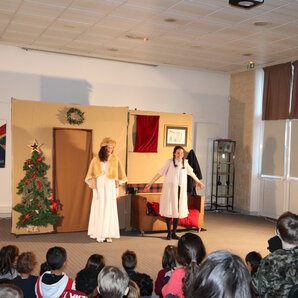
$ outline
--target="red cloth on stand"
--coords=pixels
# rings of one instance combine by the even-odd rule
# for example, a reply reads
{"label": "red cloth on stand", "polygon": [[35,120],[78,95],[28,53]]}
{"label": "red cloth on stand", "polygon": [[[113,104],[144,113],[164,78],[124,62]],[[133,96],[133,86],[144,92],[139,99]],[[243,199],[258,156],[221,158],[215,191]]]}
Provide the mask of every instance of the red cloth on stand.
{"label": "red cloth on stand", "polygon": [[158,141],[159,119],[160,116],[153,116],[137,115],[137,128],[136,143],[135,147],[134,152],[157,152]]}

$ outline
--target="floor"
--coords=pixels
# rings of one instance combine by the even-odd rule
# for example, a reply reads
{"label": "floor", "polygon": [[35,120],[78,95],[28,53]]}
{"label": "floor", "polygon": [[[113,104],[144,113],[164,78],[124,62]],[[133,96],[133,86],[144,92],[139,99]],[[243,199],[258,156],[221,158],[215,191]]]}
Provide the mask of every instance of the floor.
{"label": "floor", "polygon": [[[177,244],[176,240],[165,241],[165,233],[153,233],[142,235],[136,231],[126,232],[121,232],[121,238],[113,241],[112,243],[98,243],[94,240],[89,238],[85,232],[62,233],[39,235],[27,235],[17,237],[10,232],[11,228],[11,220],[2,218],[0,221],[0,247],[10,244],[17,245],[21,252],[32,251],[37,255],[38,265],[34,274],[38,274],[40,264],[45,261],[46,251],[53,246],[61,246],[66,249],[68,256],[68,263],[66,271],[70,277],[75,278],[77,272],[83,268],[89,256],[94,253],[101,254],[105,257],[107,265],[112,265],[121,266],[121,256],[124,251],[128,249],[136,252],[138,259],[138,264],[136,270],[150,275],[154,281],[158,272],[161,268],[161,261],[164,247],[169,244]],[[207,230],[198,234],[202,239],[206,247],[207,254],[217,250],[226,249],[244,258],[248,252],[254,250],[260,252],[263,257],[268,254],[267,245],[267,240],[274,235],[274,230],[275,222],[262,217],[258,217],[238,214],[234,213],[216,212],[205,212],[205,227]],[[181,236],[185,231],[177,233]]]}

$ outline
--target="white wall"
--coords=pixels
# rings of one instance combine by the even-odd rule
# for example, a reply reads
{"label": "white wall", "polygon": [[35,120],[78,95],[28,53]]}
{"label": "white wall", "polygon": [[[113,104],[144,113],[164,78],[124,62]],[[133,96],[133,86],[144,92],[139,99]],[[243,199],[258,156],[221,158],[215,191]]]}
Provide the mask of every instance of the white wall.
{"label": "white wall", "polygon": [[[0,119],[8,119],[7,140],[7,161],[5,169],[0,169],[0,213],[7,213],[11,208],[11,191],[11,150],[10,127],[11,123],[10,114],[10,102],[11,98],[51,102],[107,106],[127,106],[131,109],[177,113],[186,113],[193,114],[193,122],[218,124],[220,128],[220,136],[226,137],[228,126],[228,102],[230,79],[229,74],[222,74],[188,70],[168,67],[155,67],[88,58],[34,51],[26,51],[15,47],[5,46],[0,46]],[[194,134],[193,144],[198,143]],[[24,115],[24,121],[31,121]]]}

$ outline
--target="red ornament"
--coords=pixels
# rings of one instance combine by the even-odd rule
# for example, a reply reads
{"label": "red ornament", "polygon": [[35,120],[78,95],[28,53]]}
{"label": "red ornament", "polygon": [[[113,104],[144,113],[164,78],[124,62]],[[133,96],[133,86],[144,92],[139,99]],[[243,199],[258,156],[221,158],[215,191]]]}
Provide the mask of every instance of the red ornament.
{"label": "red ornament", "polygon": [[29,214],[27,214],[25,218],[22,220],[24,224],[25,221],[31,217],[33,216]]}
{"label": "red ornament", "polygon": [[42,185],[43,184],[39,181],[37,181],[38,187],[38,189],[40,189]]}
{"label": "red ornament", "polygon": [[39,208],[41,208],[41,205],[39,203],[38,198],[36,201]]}
{"label": "red ornament", "polygon": [[32,174],[34,173],[31,173],[31,177],[34,177],[36,180],[38,177],[39,176]]}
{"label": "red ornament", "polygon": [[26,166],[28,166],[29,162],[33,161],[30,159],[28,161],[27,159]]}
{"label": "red ornament", "polygon": [[37,163],[42,160],[42,157],[40,157],[36,159],[36,161]]}
{"label": "red ornament", "polygon": [[57,209],[57,205],[59,204],[55,203],[53,198],[51,198],[52,206],[52,212]]}
{"label": "red ornament", "polygon": [[31,182],[31,180],[27,180],[24,184],[26,185]]}

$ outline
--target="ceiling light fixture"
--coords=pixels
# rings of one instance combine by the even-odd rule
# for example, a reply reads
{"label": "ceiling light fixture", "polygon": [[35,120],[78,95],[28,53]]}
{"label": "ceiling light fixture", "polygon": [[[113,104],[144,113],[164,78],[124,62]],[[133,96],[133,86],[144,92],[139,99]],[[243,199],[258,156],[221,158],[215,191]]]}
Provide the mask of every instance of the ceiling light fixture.
{"label": "ceiling light fixture", "polygon": [[264,0],[229,0],[229,4],[233,6],[240,7],[240,8],[249,9],[253,7],[257,6],[264,3]]}
{"label": "ceiling light fixture", "polygon": [[126,38],[131,39],[140,40],[147,41],[150,39],[146,37],[144,37],[133,35],[128,35],[130,34],[126,35]]}

